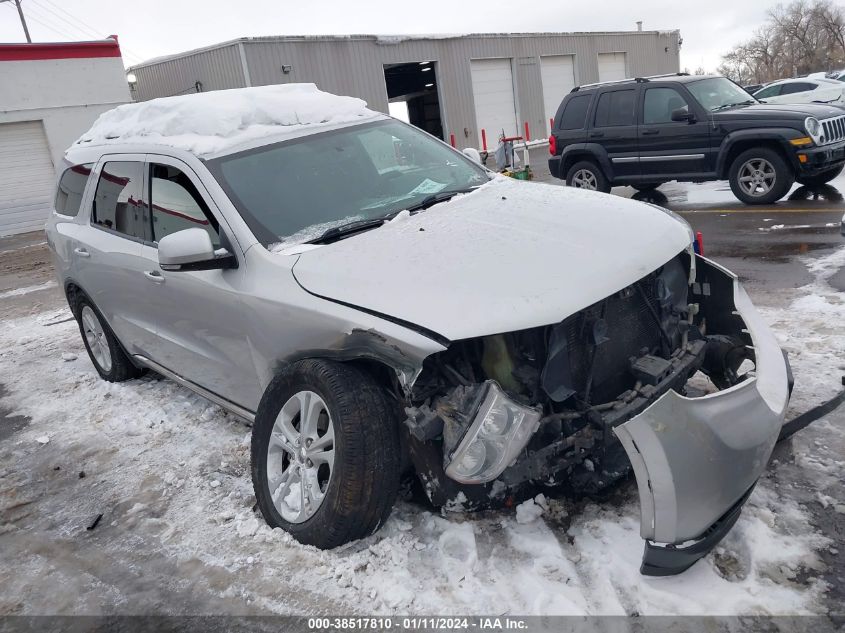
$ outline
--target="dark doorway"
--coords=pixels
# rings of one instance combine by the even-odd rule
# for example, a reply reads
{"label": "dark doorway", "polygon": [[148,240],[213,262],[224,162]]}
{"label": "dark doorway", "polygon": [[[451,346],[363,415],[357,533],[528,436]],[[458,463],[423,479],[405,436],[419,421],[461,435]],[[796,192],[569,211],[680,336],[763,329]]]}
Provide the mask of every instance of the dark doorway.
{"label": "dark doorway", "polygon": [[[384,65],[385,78],[391,114],[404,119],[405,108],[400,106],[403,102],[407,109],[407,121],[412,124],[441,139],[445,140],[442,122],[437,79],[436,63],[428,61]],[[400,107],[394,107],[394,103]]]}

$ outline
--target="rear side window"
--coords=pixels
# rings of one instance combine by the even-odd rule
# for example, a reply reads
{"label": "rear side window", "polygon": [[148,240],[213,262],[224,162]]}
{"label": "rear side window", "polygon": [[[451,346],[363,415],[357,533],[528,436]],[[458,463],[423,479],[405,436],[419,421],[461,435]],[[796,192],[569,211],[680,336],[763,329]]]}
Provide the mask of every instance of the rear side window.
{"label": "rear side window", "polygon": [[94,199],[92,221],[95,225],[118,232],[136,239],[147,240],[149,222],[148,207],[142,200],[143,178],[143,162],[116,161],[105,163],[100,174]]}
{"label": "rear side window", "polygon": [[56,212],[62,215],[73,217],[77,216],[80,209],[82,198],[87,181],[94,163],[88,163],[73,166],[67,169],[61,176],[56,194],[55,203],[54,207]]}
{"label": "rear side window", "polygon": [[157,242],[167,235],[189,228],[200,228],[207,231],[215,248],[220,248],[219,229],[218,223],[210,212],[206,204],[191,180],[179,169],[170,165],[150,164],[150,197],[153,233],[152,240]]}
{"label": "rear side window", "polygon": [[582,95],[571,98],[567,103],[561,116],[560,129],[566,130],[577,129],[581,129],[585,127],[587,111],[591,100],[591,95]]}
{"label": "rear side window", "polygon": [[814,90],[817,86],[814,84],[806,82],[797,82],[795,83],[782,84],[781,89],[781,95],[785,95]]}
{"label": "rear side window", "polygon": [[607,92],[600,95],[596,108],[594,123],[595,127],[600,127],[634,125],[635,121],[634,116],[635,90],[617,90],[619,91]]}

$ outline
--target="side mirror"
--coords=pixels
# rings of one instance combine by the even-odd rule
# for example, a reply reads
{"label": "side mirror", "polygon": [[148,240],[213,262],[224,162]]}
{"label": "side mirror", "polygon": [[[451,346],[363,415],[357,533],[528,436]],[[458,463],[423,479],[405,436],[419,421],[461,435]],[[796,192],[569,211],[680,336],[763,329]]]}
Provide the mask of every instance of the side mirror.
{"label": "side mirror", "polygon": [[474,148],[469,147],[462,150],[463,154],[470,159],[479,164],[483,164],[481,158],[479,151]]}
{"label": "side mirror", "polygon": [[693,113],[686,106],[681,108],[676,109],[671,112],[671,117],[670,117],[673,122],[681,122],[686,121],[690,123],[695,123],[695,117]]}
{"label": "side mirror", "polygon": [[209,234],[205,230],[198,228],[190,228],[173,233],[162,238],[158,244],[158,258],[161,269],[167,271],[191,271],[221,269],[237,267],[237,259],[225,249],[214,250]]}

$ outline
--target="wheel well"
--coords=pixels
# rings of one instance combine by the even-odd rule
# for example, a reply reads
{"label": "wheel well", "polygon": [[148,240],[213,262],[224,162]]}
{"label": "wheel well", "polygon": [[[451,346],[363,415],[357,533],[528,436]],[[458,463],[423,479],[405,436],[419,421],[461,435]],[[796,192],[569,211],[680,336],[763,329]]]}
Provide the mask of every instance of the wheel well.
{"label": "wheel well", "polygon": [[784,160],[788,167],[790,162],[782,147],[779,142],[773,139],[755,140],[756,139],[739,140],[729,148],[728,153],[722,167],[720,175],[721,178],[727,178],[730,168],[737,156],[748,149],[764,147],[776,151]]}
{"label": "wheel well", "polygon": [[65,295],[72,313],[76,316],[75,309],[76,311],[77,297],[85,295],[84,291],[77,285],[73,282],[68,282],[65,286]]}
{"label": "wheel well", "polygon": [[583,160],[591,162],[599,169],[603,171],[599,161],[592,153],[585,151],[578,151],[567,155],[563,161],[561,171],[562,178],[565,178],[570,168],[576,163]]}
{"label": "wheel well", "polygon": [[389,393],[394,394],[399,398],[403,398],[396,371],[385,363],[374,359],[364,358],[356,358],[342,361],[345,364],[355,367],[372,378],[377,383],[387,389]]}

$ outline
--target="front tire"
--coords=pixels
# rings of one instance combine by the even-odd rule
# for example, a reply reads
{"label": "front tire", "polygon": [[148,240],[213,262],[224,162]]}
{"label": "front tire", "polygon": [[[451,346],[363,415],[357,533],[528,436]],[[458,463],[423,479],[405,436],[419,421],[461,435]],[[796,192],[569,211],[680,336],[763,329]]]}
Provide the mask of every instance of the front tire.
{"label": "front tire", "polygon": [[594,162],[587,160],[576,162],[568,171],[566,177],[566,182],[567,186],[602,192],[609,193],[611,189],[610,183],[601,170]]}
{"label": "front tire", "polygon": [[304,544],[329,549],[373,533],[389,516],[398,492],[400,477],[400,452],[397,409],[374,379],[355,367],[337,362],[309,359],[291,365],[271,382],[260,402],[252,432],[251,459],[253,486],[260,511],[270,527],[280,527]]}
{"label": "front tire", "polygon": [[122,382],[142,375],[144,370],[134,366],[100,312],[86,296],[80,295],[75,304],[74,313],[77,319],[84,345],[91,361],[101,378],[109,382]]}
{"label": "front tire", "polygon": [[747,204],[771,204],[782,198],[790,189],[794,181],[794,174],[783,158],[777,151],[764,147],[750,149],[743,152],[733,161],[729,170],[729,181],[732,192],[741,201]]}
{"label": "front tire", "polygon": [[836,178],[842,172],[845,167],[845,163],[837,167],[812,176],[797,177],[796,180],[799,184],[807,186],[819,186],[827,183]]}

